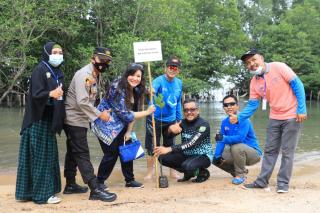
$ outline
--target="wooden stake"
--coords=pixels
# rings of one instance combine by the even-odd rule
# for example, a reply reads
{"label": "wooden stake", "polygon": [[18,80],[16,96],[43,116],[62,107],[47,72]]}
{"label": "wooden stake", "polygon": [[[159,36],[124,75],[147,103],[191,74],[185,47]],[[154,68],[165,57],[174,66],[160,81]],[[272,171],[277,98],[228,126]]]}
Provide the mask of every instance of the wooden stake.
{"label": "wooden stake", "polygon": [[[152,79],[150,66],[150,62],[147,62],[148,68],[148,73],[150,89],[150,104],[153,104],[153,96]],[[158,169],[158,157],[154,155],[154,160],[155,170],[156,184],[156,188],[159,188]],[[153,147],[155,147],[157,146],[156,139],[156,133],[155,124],[154,113],[152,113],[152,119],[153,137]]]}

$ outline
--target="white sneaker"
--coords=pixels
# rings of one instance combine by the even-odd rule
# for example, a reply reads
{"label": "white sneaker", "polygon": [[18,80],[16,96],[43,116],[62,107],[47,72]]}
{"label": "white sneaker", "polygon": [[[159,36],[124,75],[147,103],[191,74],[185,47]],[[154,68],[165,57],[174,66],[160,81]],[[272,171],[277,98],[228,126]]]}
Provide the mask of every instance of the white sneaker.
{"label": "white sneaker", "polygon": [[61,202],[61,198],[57,197],[54,195],[50,197],[47,201],[48,204],[56,204]]}

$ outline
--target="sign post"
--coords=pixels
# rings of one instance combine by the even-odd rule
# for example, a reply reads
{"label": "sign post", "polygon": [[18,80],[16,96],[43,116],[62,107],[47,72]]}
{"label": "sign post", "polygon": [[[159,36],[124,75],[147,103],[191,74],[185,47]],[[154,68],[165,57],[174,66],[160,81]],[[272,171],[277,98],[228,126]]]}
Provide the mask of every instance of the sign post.
{"label": "sign post", "polygon": [[[135,42],[133,43],[134,51],[135,62],[147,62],[148,72],[149,83],[150,91],[149,90],[150,98],[150,103],[153,104],[153,97],[152,78],[150,64],[151,61],[161,61],[162,59],[161,41],[150,41],[148,42]],[[155,171],[156,183],[156,187],[159,188],[158,169],[158,157],[154,156]],[[155,123],[154,114],[152,114],[153,139],[153,147],[157,146],[156,140],[156,136]]]}

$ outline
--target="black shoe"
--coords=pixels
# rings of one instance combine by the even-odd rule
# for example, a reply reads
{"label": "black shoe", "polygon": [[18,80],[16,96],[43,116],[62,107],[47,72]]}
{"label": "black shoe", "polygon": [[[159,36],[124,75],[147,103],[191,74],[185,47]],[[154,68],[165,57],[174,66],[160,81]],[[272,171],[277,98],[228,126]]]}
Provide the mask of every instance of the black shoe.
{"label": "black shoe", "polygon": [[200,169],[199,175],[198,175],[196,179],[192,180],[192,182],[196,183],[200,183],[206,181],[210,176],[210,172],[206,169],[202,169],[204,168]]}
{"label": "black shoe", "polygon": [[193,176],[194,178],[194,176],[186,174],[185,172],[183,178],[177,180],[177,182],[184,182],[189,181]]}
{"label": "black shoe", "polygon": [[73,194],[86,193],[88,191],[88,187],[84,186],[81,186],[76,183],[72,183],[74,184],[69,184],[65,186],[63,193],[64,194]]}
{"label": "black shoe", "polygon": [[90,192],[90,195],[89,200],[100,200],[106,202],[111,202],[115,200],[116,200],[117,196],[115,193],[112,193],[104,191],[98,188],[96,188],[96,189]]}
{"label": "black shoe", "polygon": [[142,188],[145,186],[143,184],[134,180],[132,181],[126,182],[125,187],[138,188]]}
{"label": "black shoe", "polygon": [[108,187],[107,184],[99,182],[98,184],[98,188],[102,190],[105,190],[106,191],[110,189]]}

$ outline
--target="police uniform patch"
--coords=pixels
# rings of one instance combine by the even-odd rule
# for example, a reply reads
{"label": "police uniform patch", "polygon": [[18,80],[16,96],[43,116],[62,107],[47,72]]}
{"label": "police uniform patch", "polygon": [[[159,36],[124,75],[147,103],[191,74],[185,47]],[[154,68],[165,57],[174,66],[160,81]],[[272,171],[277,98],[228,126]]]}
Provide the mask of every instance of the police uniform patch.
{"label": "police uniform patch", "polygon": [[206,128],[205,126],[201,126],[199,129],[199,132],[205,132]]}

